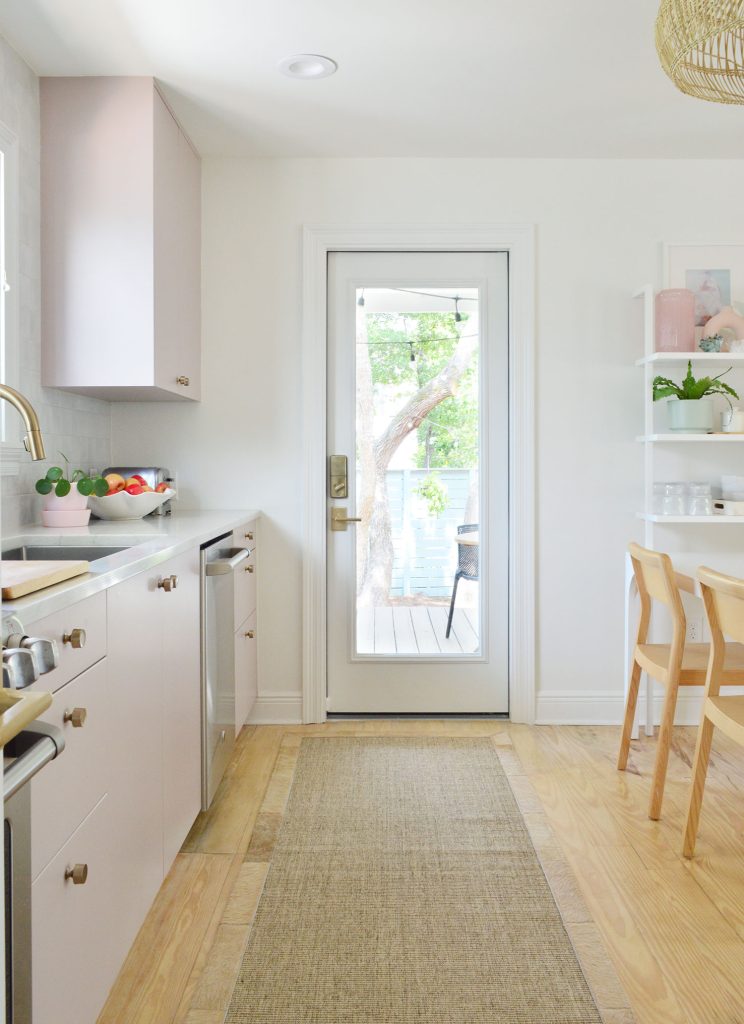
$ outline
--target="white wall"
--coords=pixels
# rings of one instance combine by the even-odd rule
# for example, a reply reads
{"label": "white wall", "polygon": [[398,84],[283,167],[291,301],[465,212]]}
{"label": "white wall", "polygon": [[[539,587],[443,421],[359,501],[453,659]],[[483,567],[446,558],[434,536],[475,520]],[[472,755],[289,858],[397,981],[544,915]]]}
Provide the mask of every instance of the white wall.
{"label": "white wall", "polygon": [[[26,455],[21,457],[17,475],[4,475],[2,489],[2,527],[5,536],[39,519],[40,499],[34,490],[34,484],[50,464],[60,463],[59,449],[70,458],[73,468],[100,469],[110,463],[110,420],[109,403],[40,387],[40,122],[38,77],[0,36],[0,119],[18,138],[19,162],[19,280],[15,282],[19,312],[17,337],[8,341],[18,346],[17,373],[7,383],[19,389],[31,400],[40,418],[48,459],[47,463],[32,463]],[[21,421],[11,409],[7,416],[12,442],[23,436]]]}
{"label": "white wall", "polygon": [[[300,691],[301,623],[301,225],[306,224],[345,226],[449,226],[504,222],[533,222],[537,225],[538,621],[538,682],[542,717],[617,719],[622,694],[623,554],[628,539],[641,536],[634,515],[642,500],[641,453],[633,440],[641,425],[640,371],[632,365],[640,346],[629,296],[642,282],[657,280],[660,241],[729,241],[744,237],[744,210],[739,202],[744,163],[739,161],[245,160],[205,160],[203,166],[203,306],[205,385],[202,405],[113,406],[113,460],[164,463],[178,471],[183,503],[202,507],[259,507],[265,511],[260,568],[260,675],[264,714],[280,713],[270,696],[282,696],[285,713],[300,707],[285,698]],[[585,654],[576,657],[579,636]]]}

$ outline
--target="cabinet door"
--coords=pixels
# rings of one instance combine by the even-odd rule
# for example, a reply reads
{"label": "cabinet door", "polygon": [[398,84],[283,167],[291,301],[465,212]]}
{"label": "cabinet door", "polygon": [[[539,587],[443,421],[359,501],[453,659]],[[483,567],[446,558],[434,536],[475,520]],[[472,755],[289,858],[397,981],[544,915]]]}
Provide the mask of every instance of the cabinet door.
{"label": "cabinet door", "polygon": [[109,792],[114,805],[118,840],[121,850],[118,886],[128,898],[117,924],[123,946],[123,955],[133,940],[163,879],[162,802],[163,693],[162,670],[162,608],[169,595],[157,588],[158,572],[149,570],[114,586],[107,591],[109,639],[108,669],[113,725],[111,739],[112,776]]}
{"label": "cabinet door", "polygon": [[[200,227],[201,178],[200,161],[160,96],[156,91],[154,114],[154,261],[155,383],[162,388],[198,401],[201,392]],[[178,383],[187,378],[188,384]]]}
{"label": "cabinet door", "polygon": [[256,615],[255,610],[236,632],[235,637],[235,701],[236,735],[247,720],[254,706],[257,695],[257,640]]}
{"label": "cabinet door", "polygon": [[[117,885],[118,847],[121,833],[108,795],[97,805],[32,885],[32,990],[34,1024],[93,1024],[107,996],[125,954],[117,940],[125,905]],[[76,884],[64,874],[76,864],[88,866],[85,884]]]}
{"label": "cabinet door", "polygon": [[201,725],[200,642],[200,574],[199,551],[195,549],[165,564],[161,569],[162,576],[177,575],[177,588],[163,595],[161,604],[163,680],[163,806],[164,874],[168,871],[200,809],[201,801]]}
{"label": "cabinet door", "polygon": [[32,878],[37,876],[108,790],[111,780],[111,767],[109,749],[112,733],[118,724],[111,718],[111,703],[107,677],[107,660],[103,659],[74,680],[55,692],[52,706],[43,716],[46,723],[58,727],[63,733],[66,745],[62,756],[55,759],[31,781],[32,860]]}

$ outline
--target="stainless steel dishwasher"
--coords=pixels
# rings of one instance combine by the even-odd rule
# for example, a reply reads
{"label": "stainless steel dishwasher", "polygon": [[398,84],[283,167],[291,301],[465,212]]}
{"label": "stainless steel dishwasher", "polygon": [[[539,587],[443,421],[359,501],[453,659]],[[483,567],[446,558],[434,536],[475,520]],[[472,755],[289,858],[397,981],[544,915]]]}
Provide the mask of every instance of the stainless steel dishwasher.
{"label": "stainless steel dishwasher", "polygon": [[231,756],[236,736],[235,720],[234,569],[251,555],[251,549],[232,547],[232,534],[225,534],[201,546],[201,662],[202,698],[202,810],[208,809]]}

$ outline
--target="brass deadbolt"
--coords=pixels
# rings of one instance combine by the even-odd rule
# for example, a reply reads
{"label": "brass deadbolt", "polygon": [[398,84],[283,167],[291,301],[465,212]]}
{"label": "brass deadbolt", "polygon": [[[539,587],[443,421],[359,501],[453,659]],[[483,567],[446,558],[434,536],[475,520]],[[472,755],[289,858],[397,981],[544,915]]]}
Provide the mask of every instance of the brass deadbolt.
{"label": "brass deadbolt", "polygon": [[63,635],[63,644],[68,644],[74,649],[79,649],[84,647],[86,643],[86,631],[81,628],[73,628],[70,632]]}
{"label": "brass deadbolt", "polygon": [[64,722],[70,722],[74,728],[81,728],[85,723],[87,716],[87,709],[79,707],[76,707],[71,710],[67,710],[64,712],[63,719]]}
{"label": "brass deadbolt", "polygon": [[86,883],[88,875],[88,865],[84,863],[75,863],[72,867],[65,870],[65,880],[71,879],[75,885],[81,885]]}

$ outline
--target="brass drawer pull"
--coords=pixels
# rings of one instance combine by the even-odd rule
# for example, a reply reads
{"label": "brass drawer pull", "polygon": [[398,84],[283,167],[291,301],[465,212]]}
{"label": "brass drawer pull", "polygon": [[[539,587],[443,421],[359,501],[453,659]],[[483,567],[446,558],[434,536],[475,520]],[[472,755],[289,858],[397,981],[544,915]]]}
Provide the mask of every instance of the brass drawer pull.
{"label": "brass drawer pull", "polygon": [[68,644],[74,649],[79,649],[84,647],[86,643],[86,631],[81,628],[73,628],[69,633],[65,633],[62,638],[63,644],[67,645]]}
{"label": "brass drawer pull", "polygon": [[88,865],[84,863],[75,863],[72,867],[65,870],[65,880],[71,879],[75,885],[82,885],[86,883],[88,876]]}
{"label": "brass drawer pull", "polygon": [[254,533],[252,532],[246,532],[244,536],[246,540],[252,541],[254,538]]}
{"label": "brass drawer pull", "polygon": [[249,573],[253,573],[254,571],[254,567],[253,565],[249,565],[245,567],[245,572]]}
{"label": "brass drawer pull", "polygon": [[187,376],[181,375],[176,378],[176,383],[187,388],[190,384],[190,378]]}
{"label": "brass drawer pull", "polygon": [[164,590],[165,592],[169,592],[177,588],[178,580],[178,576],[174,574],[167,577],[160,577],[157,584],[158,588]]}
{"label": "brass drawer pull", "polygon": [[71,710],[66,710],[63,716],[63,720],[65,723],[70,722],[74,728],[81,728],[85,723],[87,716],[87,709],[79,707],[76,707]]}
{"label": "brass drawer pull", "polygon": [[244,633],[245,638],[254,639],[255,637],[255,632],[254,630],[250,630]]}

